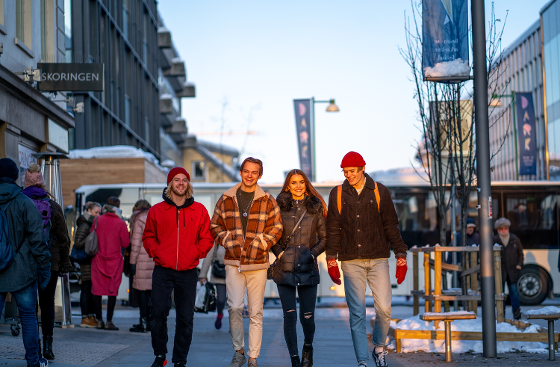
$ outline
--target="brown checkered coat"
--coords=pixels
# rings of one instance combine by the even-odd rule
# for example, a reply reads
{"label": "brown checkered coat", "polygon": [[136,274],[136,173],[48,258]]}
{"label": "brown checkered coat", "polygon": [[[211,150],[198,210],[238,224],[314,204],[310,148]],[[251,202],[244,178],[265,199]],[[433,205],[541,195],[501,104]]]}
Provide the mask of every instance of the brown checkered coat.
{"label": "brown checkered coat", "polygon": [[283,228],[280,210],[274,198],[257,185],[253,203],[249,211],[245,239],[243,233],[236,193],[241,184],[241,182],[225,192],[216,204],[210,227],[214,240],[226,249],[224,264],[238,266],[240,271],[246,271],[264,269],[269,268],[269,250],[281,237]]}

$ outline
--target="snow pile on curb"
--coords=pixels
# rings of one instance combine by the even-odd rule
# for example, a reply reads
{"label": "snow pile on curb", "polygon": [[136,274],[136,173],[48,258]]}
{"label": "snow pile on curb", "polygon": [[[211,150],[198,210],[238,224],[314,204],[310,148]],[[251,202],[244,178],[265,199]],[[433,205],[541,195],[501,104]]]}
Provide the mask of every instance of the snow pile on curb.
{"label": "snow pile on curb", "polygon": [[98,147],[87,149],[79,149],[71,150],[68,155],[70,159],[81,159],[104,158],[143,158],[157,166],[161,171],[168,172],[169,170],[161,166],[157,158],[152,154],[131,146],[121,145],[114,145],[116,146]]}
{"label": "snow pile on curb", "polygon": [[[444,340],[403,339],[401,339],[403,353],[420,351],[444,353]],[[547,345],[545,343],[531,342],[520,342],[498,341],[497,346],[498,353],[514,352],[518,350],[526,352],[539,353],[548,353]],[[404,319],[398,323],[392,321],[390,326],[394,329],[411,330],[435,330],[434,322],[427,322],[420,320],[418,315],[410,318]],[[451,323],[451,331],[478,332],[482,332],[482,318],[468,320],[456,320]],[[454,353],[464,353],[470,351],[477,353],[482,353],[483,349],[482,344],[482,340],[478,341],[452,340],[452,349]],[[508,323],[503,322],[496,325],[496,332],[536,333],[541,328],[537,325],[532,325],[523,331]],[[440,321],[438,330],[444,331],[444,322]],[[395,340],[389,345],[389,349],[395,349]]]}
{"label": "snow pile on curb", "polygon": [[460,58],[452,61],[438,63],[431,68],[429,67],[424,68],[424,72],[426,77],[435,77],[458,76],[466,76],[470,75],[471,68],[470,67],[468,61],[464,61]]}
{"label": "snow pile on curb", "polygon": [[534,309],[524,312],[525,315],[549,315],[560,314],[560,308],[552,306],[546,306],[546,307],[539,309]]}

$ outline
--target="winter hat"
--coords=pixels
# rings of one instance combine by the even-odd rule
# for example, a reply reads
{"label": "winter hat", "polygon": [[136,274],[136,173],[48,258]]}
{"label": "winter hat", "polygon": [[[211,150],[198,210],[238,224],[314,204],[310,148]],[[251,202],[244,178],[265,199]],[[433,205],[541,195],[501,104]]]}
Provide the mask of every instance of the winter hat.
{"label": "winter hat", "polygon": [[19,171],[17,165],[12,159],[8,158],[1,158],[0,161],[0,178],[8,178],[16,181],[19,175]]}
{"label": "winter hat", "polygon": [[466,224],[467,224],[466,226],[467,228],[472,227],[476,227],[476,225],[474,219],[470,218],[468,218]]}
{"label": "winter hat", "polygon": [[41,187],[45,184],[44,179],[39,166],[36,164],[31,164],[29,168],[26,170],[24,180],[24,187],[26,188],[32,186],[39,186]]}
{"label": "winter hat", "polygon": [[366,165],[366,164],[363,158],[360,154],[356,152],[350,151],[344,157],[341,163],[341,168],[350,167],[362,167]]}
{"label": "winter hat", "polygon": [[190,180],[190,176],[189,174],[184,168],[180,167],[179,167],[172,168],[167,177],[167,185],[171,184],[170,183],[177,174],[185,174],[189,182]]}
{"label": "winter hat", "polygon": [[504,227],[508,227],[508,229],[511,225],[511,222],[507,219],[503,217],[500,217],[495,223],[495,229],[503,228]]}

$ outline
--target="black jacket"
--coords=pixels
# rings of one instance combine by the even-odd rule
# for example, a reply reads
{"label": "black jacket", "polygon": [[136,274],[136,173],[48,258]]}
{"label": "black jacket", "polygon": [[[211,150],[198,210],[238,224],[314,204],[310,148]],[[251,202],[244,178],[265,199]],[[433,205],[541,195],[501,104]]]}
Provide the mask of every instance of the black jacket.
{"label": "black jacket", "polygon": [[[278,284],[294,286],[311,286],[319,284],[320,280],[317,258],[325,249],[326,233],[326,221],[323,215],[323,206],[321,201],[313,196],[307,196],[304,200],[295,202],[289,192],[282,192],[276,199],[281,211],[284,230],[280,241],[270,249],[277,256],[284,251],[275,268],[273,280]],[[305,209],[307,209],[305,216],[288,242],[286,240]]]}
{"label": "black jacket", "polygon": [[[77,220],[77,228],[75,232],[74,245],[79,251],[85,248],[85,239],[90,233],[91,228],[93,223],[93,216],[91,216],[87,219],[82,214]],[[80,264],[81,276],[82,281],[91,281],[91,265],[92,257],[88,256],[88,260],[84,263]]]}
{"label": "black jacket", "polygon": [[326,253],[328,258],[334,257],[341,261],[346,261],[356,259],[367,259],[390,258],[391,245],[396,257],[406,256],[407,246],[403,241],[398,228],[398,217],[389,190],[383,185],[377,182],[380,198],[380,213],[374,192],[375,186],[373,179],[366,174],[366,182],[361,194],[345,180],[342,186],[341,200],[342,208],[340,215],[337,206],[337,187],[333,188],[329,196],[327,223],[327,238]]}
{"label": "black jacket", "polygon": [[495,235],[494,242],[502,246],[501,253],[502,282],[508,281],[508,283],[515,283],[518,281],[520,274],[520,269],[515,268],[518,265],[522,267],[524,259],[523,248],[520,239],[514,234],[510,233],[510,237],[507,246],[504,246],[499,235]]}

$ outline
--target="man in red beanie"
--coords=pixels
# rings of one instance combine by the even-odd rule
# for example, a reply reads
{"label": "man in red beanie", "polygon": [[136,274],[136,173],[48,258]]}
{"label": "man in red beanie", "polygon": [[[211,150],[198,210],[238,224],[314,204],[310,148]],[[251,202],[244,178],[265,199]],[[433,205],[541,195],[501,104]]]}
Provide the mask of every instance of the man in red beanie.
{"label": "man in red beanie", "polygon": [[374,181],[365,171],[365,161],[358,152],[349,152],[344,157],[341,164],[346,179],[343,184],[332,189],[329,198],[329,209],[327,219],[327,235],[326,250],[328,270],[331,279],[337,284],[341,284],[337,258],[341,263],[344,279],[345,294],[350,313],[350,325],[355,352],[359,367],[366,367],[369,358],[366,334],[366,309],[365,296],[367,283],[373,293],[376,317],[372,340],[375,346],[372,356],[377,366],[387,366],[385,359],[385,346],[390,322],[392,295],[388,261],[392,246],[397,260],[397,283],[401,284],[406,274],[406,257],[407,247],[402,240],[398,227],[398,219],[389,190],[383,185]]}
{"label": "man in red beanie", "polygon": [[156,358],[151,367],[162,367],[166,365],[167,342],[168,338],[167,319],[171,305],[170,298],[173,290],[174,292],[176,311],[176,328],[172,361],[175,367],[185,366],[192,338],[196,285],[198,280],[197,267],[200,258],[204,258],[214,244],[210,229],[210,220],[208,212],[202,204],[195,202],[189,173],[183,167],[175,167],[169,172],[167,180],[168,187],[162,192],[164,201],[153,206],[149,211],[142,240],[144,247],[149,255],[156,263],[152,277],[152,313],[153,319],[151,327],[152,344]]}

